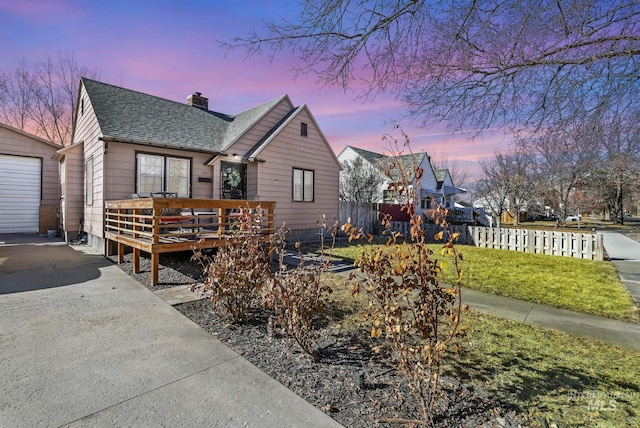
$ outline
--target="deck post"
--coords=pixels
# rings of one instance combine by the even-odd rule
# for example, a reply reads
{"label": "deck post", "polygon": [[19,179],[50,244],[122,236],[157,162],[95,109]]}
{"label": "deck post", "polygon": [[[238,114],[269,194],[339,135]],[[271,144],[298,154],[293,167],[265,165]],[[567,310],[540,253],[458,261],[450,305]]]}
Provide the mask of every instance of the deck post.
{"label": "deck post", "polygon": [[122,243],[118,242],[118,263],[120,264],[124,263],[124,255],[125,245]]}
{"label": "deck post", "polygon": [[[153,232],[152,243],[156,244],[160,243],[158,233],[160,230],[160,221],[159,217],[160,213],[160,209],[156,207],[155,199],[153,200],[152,219],[152,230]],[[154,286],[159,282],[159,253],[152,250],[151,255],[151,285]]]}
{"label": "deck post", "polygon": [[226,213],[224,208],[219,208],[218,211],[218,236],[222,237],[224,233],[224,231],[225,225],[227,220],[225,215]]}
{"label": "deck post", "polygon": [[[139,215],[141,214],[140,209],[133,208],[133,214],[132,220],[134,233],[133,235],[134,239],[139,238],[140,234],[136,232],[141,230],[140,219]],[[133,247],[133,270],[135,274],[140,273],[140,249]]]}
{"label": "deck post", "polygon": [[133,250],[133,270],[136,274],[140,273],[140,249],[134,247]]}
{"label": "deck post", "polygon": [[151,285],[154,286],[158,284],[159,280],[159,253],[151,253]]}

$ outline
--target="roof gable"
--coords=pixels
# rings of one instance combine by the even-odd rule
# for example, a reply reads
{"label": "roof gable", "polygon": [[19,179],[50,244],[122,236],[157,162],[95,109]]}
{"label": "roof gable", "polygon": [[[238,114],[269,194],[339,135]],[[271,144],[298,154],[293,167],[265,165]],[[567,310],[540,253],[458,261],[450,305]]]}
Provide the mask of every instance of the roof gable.
{"label": "roof gable", "polygon": [[17,128],[11,126],[0,122],[0,127],[5,129],[19,134],[30,138],[34,140],[50,146],[56,149],[62,148],[62,146],[54,142],[45,139]]}
{"label": "roof gable", "polygon": [[269,143],[275,139],[278,134],[302,112],[305,111],[308,115],[320,136],[327,149],[334,159],[337,165],[340,166],[340,162],[334,152],[310,111],[307,105],[304,104],[300,106],[292,108],[263,138],[246,153],[244,157],[250,159],[256,158],[265,148]]}

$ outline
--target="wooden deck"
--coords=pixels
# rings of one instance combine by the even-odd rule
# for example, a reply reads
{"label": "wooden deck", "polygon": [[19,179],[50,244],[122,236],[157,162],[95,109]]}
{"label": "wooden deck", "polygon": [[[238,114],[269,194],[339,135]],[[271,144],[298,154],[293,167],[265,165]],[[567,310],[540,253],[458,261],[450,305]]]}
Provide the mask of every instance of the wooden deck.
{"label": "wooden deck", "polygon": [[[149,253],[151,257],[151,283],[155,286],[158,282],[159,254],[164,253],[193,250],[197,244],[199,248],[215,248],[226,244],[230,238],[242,239],[243,227],[250,227],[267,238],[274,233],[274,212],[276,203],[263,201],[195,199],[183,198],[145,198],[127,200],[109,201],[105,202],[105,238],[108,243],[107,248],[111,247],[110,242],[117,243],[118,262],[123,263],[126,246],[133,248],[133,262],[134,272],[140,273],[140,250]],[[254,215],[251,224],[242,224],[239,218],[240,209],[246,209],[253,213],[260,209],[264,212],[262,216]]]}

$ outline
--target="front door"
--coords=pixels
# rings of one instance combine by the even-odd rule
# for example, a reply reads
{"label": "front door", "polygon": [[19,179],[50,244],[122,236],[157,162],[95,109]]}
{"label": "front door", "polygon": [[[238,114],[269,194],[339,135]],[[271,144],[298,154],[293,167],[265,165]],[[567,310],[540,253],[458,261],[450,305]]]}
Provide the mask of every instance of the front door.
{"label": "front door", "polygon": [[221,162],[221,199],[246,199],[246,173],[247,169],[245,164],[225,162]]}

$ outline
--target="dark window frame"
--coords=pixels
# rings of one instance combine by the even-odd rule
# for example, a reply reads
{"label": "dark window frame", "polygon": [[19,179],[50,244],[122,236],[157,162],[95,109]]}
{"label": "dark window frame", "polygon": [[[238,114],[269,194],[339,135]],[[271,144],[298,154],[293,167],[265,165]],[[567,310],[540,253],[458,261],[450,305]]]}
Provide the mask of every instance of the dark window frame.
{"label": "dark window frame", "polygon": [[139,196],[148,195],[145,193],[140,193],[139,190],[139,155],[155,156],[164,158],[163,164],[162,188],[161,192],[166,192],[168,184],[168,164],[167,159],[169,158],[185,160],[189,160],[189,168],[188,187],[187,198],[192,198],[193,176],[193,171],[194,163],[192,157],[145,151],[135,151],[135,182],[134,186],[136,192]]}
{"label": "dark window frame", "polygon": [[[315,202],[315,170],[307,169],[303,168],[293,167],[292,170],[292,202]],[[296,171],[302,171],[302,195],[301,199],[296,199]],[[307,198],[306,191],[307,188],[306,183],[306,179],[307,173],[312,173],[311,180],[312,180],[311,189],[312,194],[310,199]]]}
{"label": "dark window frame", "polygon": [[307,123],[303,122],[301,122],[301,130],[300,135],[306,137],[308,136],[308,127]]}

